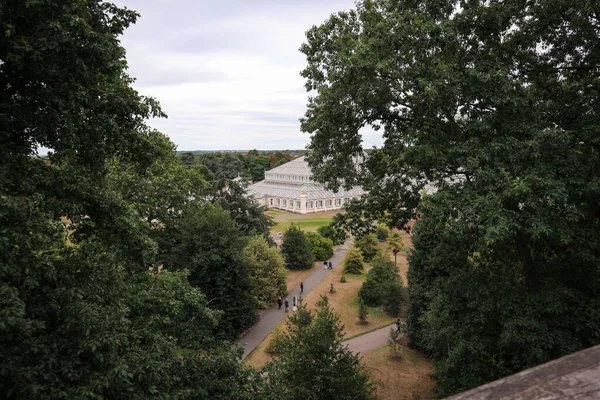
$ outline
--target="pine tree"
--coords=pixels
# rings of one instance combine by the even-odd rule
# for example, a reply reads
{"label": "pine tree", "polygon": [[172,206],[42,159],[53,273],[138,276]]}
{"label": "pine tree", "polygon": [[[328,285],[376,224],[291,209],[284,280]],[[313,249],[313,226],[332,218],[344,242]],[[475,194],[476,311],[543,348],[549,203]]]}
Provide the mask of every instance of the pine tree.
{"label": "pine tree", "polygon": [[344,258],[343,265],[344,263],[344,273],[355,274],[361,274],[364,270],[364,262],[362,254],[358,248],[351,246],[348,250]]}
{"label": "pine tree", "polygon": [[367,324],[368,314],[368,309],[364,301],[361,297],[358,297],[359,306],[358,311],[358,316],[360,323],[365,324]]}

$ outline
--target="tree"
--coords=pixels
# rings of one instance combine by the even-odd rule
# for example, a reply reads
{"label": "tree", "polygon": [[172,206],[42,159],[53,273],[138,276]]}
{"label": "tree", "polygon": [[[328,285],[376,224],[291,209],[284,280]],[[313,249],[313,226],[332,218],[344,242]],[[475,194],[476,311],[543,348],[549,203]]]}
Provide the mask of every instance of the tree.
{"label": "tree", "polygon": [[282,393],[286,399],[373,399],[374,387],[367,370],[360,364],[360,358],[352,353],[342,342],[344,337],[343,330],[338,317],[330,308],[325,297],[321,298],[315,312],[310,311],[303,305],[289,318],[286,339],[285,350],[281,355],[275,356],[275,360],[267,365],[269,383],[265,393]]}
{"label": "tree", "polygon": [[383,305],[385,311],[391,315],[397,316],[405,302],[405,297],[402,279],[398,273],[398,268],[389,260],[381,258],[373,262],[373,267],[369,272],[366,279],[358,293],[359,297],[364,301],[366,305],[373,307]]}
{"label": "tree", "polygon": [[361,252],[364,258],[367,262],[372,260],[380,251],[377,238],[375,234],[367,234],[359,236],[355,241],[355,245]]}
{"label": "tree", "polygon": [[270,169],[270,161],[268,157],[260,155],[262,156],[252,156],[247,158],[248,171],[250,175],[253,182],[257,182],[263,180],[264,180],[264,172]]}
{"label": "tree", "polygon": [[245,267],[241,256],[245,243],[245,239],[227,212],[219,207],[208,204],[192,204],[185,212],[181,220],[171,233],[175,240],[172,252],[167,259],[166,266],[178,269],[186,269],[190,271],[189,280],[192,285],[200,288],[208,297],[212,307],[224,313],[219,325],[217,334],[222,337],[233,340],[242,332],[252,326],[257,321],[256,304],[252,295],[249,274]]}
{"label": "tree", "polygon": [[315,259],[323,261],[328,259],[333,256],[333,242],[329,239],[322,236],[316,232],[306,232],[305,235],[307,244]]}
{"label": "tree", "polygon": [[[197,393],[212,398],[248,398],[249,371],[238,366],[239,352],[223,346],[211,334],[221,315],[208,307],[206,296],[187,282],[186,272],[149,272],[158,259],[157,244],[148,232],[147,216],[156,210],[167,211],[168,206],[137,197],[137,187],[127,194],[116,186],[109,174],[115,163],[126,166],[128,175],[132,164],[153,170],[171,150],[145,123],[146,119],[163,115],[154,99],[142,97],[130,86],[133,80],[126,74],[125,50],[119,45],[119,35],[138,18],[136,13],[105,2],[60,1],[7,1],[0,3],[0,151],[4,157],[0,166],[0,281],[0,397],[4,399],[127,398],[152,398],[159,394],[165,398],[178,398]],[[50,150],[47,158],[37,158],[37,149],[42,146]],[[68,217],[72,229],[67,231],[59,218]],[[191,351],[179,354],[183,346]]]}
{"label": "tree", "polygon": [[[307,32],[307,42],[302,48],[309,62],[303,73],[307,89],[317,91],[310,101],[301,129],[311,134],[309,163],[317,180],[328,182],[329,187],[362,185],[368,193],[358,204],[363,222],[387,217],[393,227],[401,227],[419,211],[425,230],[432,243],[422,239],[414,254],[420,270],[411,272],[418,293],[419,323],[424,325],[420,341],[435,359],[439,395],[450,395],[600,342],[597,287],[600,281],[600,231],[600,204],[595,193],[599,167],[598,100],[597,82],[599,59],[598,17],[593,5],[586,1],[512,2],[499,7],[493,2],[416,2],[360,1],[355,11],[339,13]],[[364,157],[359,131],[365,126],[384,129],[385,145]],[[435,182],[437,191],[421,202],[420,190]]]}
{"label": "tree", "polygon": [[388,227],[383,224],[379,223],[381,224],[377,224],[376,229],[376,236],[378,241],[381,242],[385,242],[388,238],[390,231]]}
{"label": "tree", "polygon": [[314,256],[309,247],[304,233],[296,226],[292,224],[292,225],[288,230],[284,232],[283,239],[283,243],[281,247],[281,251],[287,268],[293,270],[310,269],[315,261]]}
{"label": "tree", "polygon": [[359,305],[358,312],[358,317],[361,324],[366,324],[368,323],[367,318],[368,320],[368,309],[363,299],[359,296],[358,301]]}
{"label": "tree", "polygon": [[269,238],[271,227],[276,226],[271,216],[265,215],[266,207],[259,205],[246,195],[247,186],[244,182],[239,183],[234,181],[222,179],[213,182],[207,189],[205,195],[206,200],[221,207],[229,212],[237,227],[246,235],[260,235],[267,239]]}
{"label": "tree", "polygon": [[249,275],[253,299],[260,308],[265,308],[271,306],[279,296],[285,295],[286,291],[286,271],[284,267],[284,262],[279,250],[275,247],[269,246],[265,239],[261,237],[252,237],[248,242],[242,253],[242,258]]}
{"label": "tree", "polygon": [[331,239],[334,245],[340,245],[344,243],[346,239],[346,233],[343,229],[335,228],[332,222],[328,224],[320,227],[316,230],[320,235],[326,238]]}
{"label": "tree", "polygon": [[402,238],[400,234],[398,232],[394,232],[391,237],[388,243],[387,250],[391,251],[393,253],[394,257],[394,264],[397,265],[397,254],[401,251],[402,251],[404,247],[404,243]]}
{"label": "tree", "polygon": [[344,267],[344,273],[355,274],[361,274],[364,269],[364,261],[361,251],[356,247],[350,247],[345,256],[343,261]]}

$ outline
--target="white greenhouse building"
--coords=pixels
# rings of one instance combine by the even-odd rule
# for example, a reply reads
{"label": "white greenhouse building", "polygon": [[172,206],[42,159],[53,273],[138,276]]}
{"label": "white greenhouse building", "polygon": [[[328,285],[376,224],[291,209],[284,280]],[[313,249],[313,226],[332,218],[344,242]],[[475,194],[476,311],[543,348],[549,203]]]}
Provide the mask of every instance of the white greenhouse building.
{"label": "white greenhouse building", "polygon": [[355,187],[347,191],[343,189],[336,193],[325,189],[322,185],[313,181],[311,171],[303,155],[285,164],[265,172],[265,179],[248,187],[248,195],[254,198],[256,202],[269,208],[273,208],[301,214],[313,213],[339,210],[343,205],[352,199],[361,197],[364,193],[361,188]]}

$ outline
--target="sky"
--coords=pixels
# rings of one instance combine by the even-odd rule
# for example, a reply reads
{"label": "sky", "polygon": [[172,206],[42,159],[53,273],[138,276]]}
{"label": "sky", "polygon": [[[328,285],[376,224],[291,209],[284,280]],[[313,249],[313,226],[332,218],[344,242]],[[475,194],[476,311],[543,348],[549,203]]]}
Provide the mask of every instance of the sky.
{"label": "sky", "polygon": [[[305,33],[311,26],[321,24],[333,13],[354,8],[354,0],[113,0],[119,5],[138,11],[141,15],[137,23],[126,30],[121,43],[126,49],[130,75],[137,79],[133,86],[143,95],[157,98],[168,118],[150,120],[149,124],[170,137],[180,150],[192,150],[303,149],[309,141],[309,135],[300,131],[299,118],[304,115],[307,99],[307,95],[300,72],[306,65],[305,57],[298,49],[305,39]],[[383,141],[376,132],[364,133],[364,146],[370,147]]]}

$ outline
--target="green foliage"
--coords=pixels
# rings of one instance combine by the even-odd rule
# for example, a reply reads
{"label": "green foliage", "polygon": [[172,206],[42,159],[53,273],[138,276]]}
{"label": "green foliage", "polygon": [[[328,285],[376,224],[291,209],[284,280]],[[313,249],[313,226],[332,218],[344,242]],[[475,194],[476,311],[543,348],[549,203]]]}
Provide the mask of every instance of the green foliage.
{"label": "green foliage", "polygon": [[380,223],[376,227],[376,234],[377,240],[380,242],[386,242],[390,233],[390,229],[385,225]]}
{"label": "green foliage", "polygon": [[286,347],[287,343],[287,338],[280,326],[278,326],[271,332],[271,338],[266,348],[266,352],[272,355],[280,355],[284,353],[287,349]]}
{"label": "green foliage", "polygon": [[342,283],[346,283],[347,281],[345,275],[342,275],[340,279],[341,284]]}
{"label": "green foliage", "polygon": [[344,263],[344,273],[355,274],[361,274],[364,270],[364,261],[363,256],[360,250],[352,245],[348,250],[344,258],[343,265]]}
{"label": "green foliage", "polygon": [[[317,180],[326,181],[330,187],[360,184],[368,193],[346,213],[361,225],[387,216],[391,226],[402,227],[419,210],[424,239],[417,239],[410,267],[411,309],[411,343],[418,343],[436,359],[435,375],[442,398],[600,342],[598,290],[600,286],[600,204],[598,200],[598,172],[600,167],[598,123],[598,67],[600,61],[597,7],[588,1],[514,2],[499,7],[496,2],[442,2],[359,1],[355,11],[337,13],[307,32],[307,42],[301,47],[309,62],[303,73],[307,89],[317,92],[309,101],[302,129],[311,134],[309,163]],[[385,129],[386,144],[363,158],[360,132],[364,129]],[[429,182],[436,182],[437,192],[426,197],[421,206],[421,191]]]}
{"label": "green foliage", "polygon": [[397,266],[397,254],[401,251],[402,251],[404,247],[404,243],[402,238],[400,234],[398,232],[394,232],[390,238],[387,246],[386,251],[390,251],[393,253],[394,257],[394,262]]}
{"label": "green foliage", "polygon": [[[213,332],[219,325],[222,312],[211,310],[206,295],[188,283],[187,272],[150,272],[148,267],[158,265],[162,243],[173,238],[155,236],[157,231],[177,220],[178,211],[188,208],[192,197],[205,183],[194,171],[184,171],[173,163],[173,144],[143,123],[146,119],[163,115],[156,101],[139,95],[126,72],[125,50],[120,46],[119,35],[136,20],[138,14],[106,2],[64,1],[12,1],[0,3],[0,124],[2,128],[0,182],[0,399],[138,398],[249,398],[248,380],[254,373],[239,366],[239,352],[214,337]],[[43,160],[35,156],[39,147],[49,148],[49,156]],[[71,228],[68,232],[60,219],[68,220]]]}
{"label": "green foliage", "polygon": [[292,225],[288,230],[284,232],[283,239],[283,243],[281,247],[281,251],[287,268],[293,270],[310,269],[315,261],[314,256],[309,247],[305,235],[299,228],[294,225]]}
{"label": "green foliage", "polygon": [[239,176],[256,182],[264,179],[264,173],[265,171],[284,164],[291,160],[293,157],[287,153],[277,152],[264,152],[260,153],[255,150],[251,150],[247,154],[226,152],[211,152],[194,155],[193,153],[187,152],[180,155],[181,163],[187,166],[195,166],[199,168],[203,167],[210,172],[210,177],[205,174],[205,178],[209,181],[216,180],[230,180]]}
{"label": "green foliage", "polygon": [[315,260],[327,260],[333,256],[333,243],[331,239],[326,238],[315,232],[306,232],[305,235],[307,244],[309,248],[314,256]]}
{"label": "green foliage", "polygon": [[201,289],[210,300],[213,308],[221,310],[225,313],[219,325],[218,335],[233,340],[243,331],[252,326],[257,319],[256,304],[252,296],[249,276],[241,257],[245,243],[245,239],[226,211],[210,204],[192,204],[185,212],[173,235],[178,240],[169,259],[169,265],[177,269],[186,269],[190,271],[189,280],[191,284]]}
{"label": "green foliage", "polygon": [[402,354],[402,347],[400,343],[401,332],[398,331],[396,327],[391,327],[387,341],[389,350],[390,358],[395,361],[400,361],[403,359]]}
{"label": "green foliage", "polygon": [[266,208],[257,204],[251,199],[246,196],[246,184],[227,180],[219,180],[211,183],[208,188],[205,194],[205,198],[210,202],[219,206],[228,212],[241,232],[247,235],[261,235],[268,240],[270,229],[276,224],[272,218],[265,214]]}
{"label": "green foliage", "polygon": [[368,309],[364,301],[360,296],[358,299],[359,306],[358,311],[358,317],[359,321],[363,324],[367,324],[368,314]]}
{"label": "green foliage", "polygon": [[253,237],[248,242],[242,253],[242,259],[249,276],[252,296],[256,304],[261,308],[265,308],[271,306],[278,297],[286,294],[286,271],[284,267],[284,262],[279,250],[275,247],[269,246],[265,239],[261,237]]}
{"label": "green foliage", "polygon": [[374,259],[374,258],[380,251],[377,238],[375,234],[371,233],[357,237],[355,241],[355,245],[361,252],[365,261],[368,262]]}
{"label": "green foliage", "polygon": [[398,315],[402,306],[405,302],[405,297],[402,279],[398,274],[398,270],[394,263],[386,259],[380,258],[373,263],[373,267],[369,272],[366,279],[358,293],[359,297],[364,301],[366,305],[373,307],[383,305],[385,311],[391,315]]}
{"label": "green foliage", "polygon": [[342,229],[336,228],[333,223],[329,223],[328,225],[322,226],[317,229],[317,232],[324,237],[332,240],[334,245],[340,245],[344,243],[346,238],[346,232]]}
{"label": "green foliage", "polygon": [[374,386],[370,379],[368,372],[360,363],[360,359],[342,344],[344,337],[339,318],[329,307],[326,298],[322,298],[314,312],[309,310],[303,305],[289,319],[284,353],[275,357],[275,361],[268,364],[266,370],[269,375],[269,382],[265,389],[266,395],[270,394],[277,398],[275,394],[282,395],[284,399],[353,399],[373,399]]}

